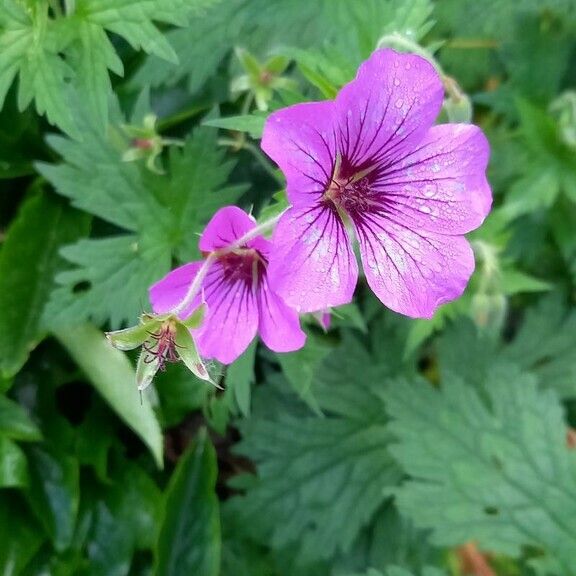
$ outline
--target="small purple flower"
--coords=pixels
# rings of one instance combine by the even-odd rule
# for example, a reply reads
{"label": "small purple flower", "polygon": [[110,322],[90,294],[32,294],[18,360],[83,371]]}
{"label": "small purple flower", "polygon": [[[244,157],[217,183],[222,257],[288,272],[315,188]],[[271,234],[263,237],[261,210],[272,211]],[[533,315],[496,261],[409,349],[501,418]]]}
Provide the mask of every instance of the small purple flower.
{"label": "small purple flower", "polygon": [[[258,332],[266,345],[276,352],[287,352],[301,348],[305,341],[305,335],[300,328],[297,312],[286,305],[280,297],[270,289],[267,275],[268,257],[271,248],[270,242],[260,235],[231,250],[230,246],[256,227],[256,221],[239,208],[230,206],[219,210],[207,225],[200,239],[199,246],[203,253],[214,253],[216,258],[202,283],[202,294],[197,296],[179,315],[185,319],[204,300],[207,306],[207,312],[202,326],[193,332],[200,354],[207,358],[214,358],[227,365],[242,354]],[[203,263],[199,261],[187,264],[174,270],[150,288],[150,298],[154,312],[161,314],[170,312],[182,301]]]}
{"label": "small purple flower", "polygon": [[414,317],[431,317],[438,306],[461,295],[474,269],[473,252],[463,235],[479,226],[491,208],[491,191],[485,176],[490,147],[479,127],[466,124],[433,125],[443,102],[443,88],[439,76],[430,63],[418,56],[383,49],[375,52],[360,68],[356,79],[344,86],[334,101],[298,104],[272,113],[265,126],[261,148],[280,166],[287,179],[287,193],[292,206],[276,226],[268,273],[271,284],[287,303],[302,311],[316,311],[350,302],[359,276],[350,233],[355,232],[367,282],[381,301],[392,310]]}

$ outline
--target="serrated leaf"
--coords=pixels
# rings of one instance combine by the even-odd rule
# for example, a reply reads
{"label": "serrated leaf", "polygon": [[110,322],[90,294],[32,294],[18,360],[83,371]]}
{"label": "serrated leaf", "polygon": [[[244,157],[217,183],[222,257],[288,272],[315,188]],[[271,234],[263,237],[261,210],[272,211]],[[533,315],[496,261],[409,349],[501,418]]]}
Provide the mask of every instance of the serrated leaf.
{"label": "serrated leaf", "polygon": [[63,250],[63,256],[76,267],[59,275],[57,281],[59,285],[49,300],[44,319],[46,324],[60,326],[90,319],[100,324],[110,318],[113,330],[125,323],[132,324],[147,305],[149,286],[169,271],[173,254],[182,261],[189,261],[198,255],[198,234],[218,208],[235,200],[246,188],[240,185],[228,186],[226,181],[234,166],[233,162],[225,160],[225,150],[217,148],[217,133],[209,128],[197,129],[182,150],[171,150],[168,175],[151,174],[144,165],[121,162],[122,150],[127,144],[118,132],[103,134],[88,121],[82,125],[86,138],[80,143],[61,137],[50,138],[50,143],[66,160],[60,165],[39,164],[38,169],[55,187],[58,192],[70,198],[73,205],[134,233],[130,235],[84,240]]}
{"label": "serrated leaf", "polygon": [[48,3],[34,3],[30,6],[11,0],[4,0],[0,6],[0,108],[12,81],[19,75],[18,97],[20,108],[24,109],[34,100],[37,112],[71,135],[80,136],[77,121],[81,115],[76,108],[81,98],[88,113],[94,117],[100,130],[106,127],[108,116],[106,103],[111,91],[108,69],[122,75],[123,67],[105,30],[123,37],[135,50],[143,50],[176,64],[177,57],[169,42],[154,22],[163,22],[183,26],[189,13],[197,13],[214,4],[220,0],[129,0],[119,3],[108,0],[77,0],[65,16],[52,17]]}
{"label": "serrated leaf", "polygon": [[318,373],[321,379],[314,383],[319,405],[326,412],[325,417],[315,417],[301,405],[292,411],[286,395],[286,383],[283,378],[274,388],[270,379],[264,387],[256,388],[252,417],[239,423],[243,438],[236,450],[256,463],[257,476],[245,479],[246,496],[232,500],[230,512],[248,530],[247,534],[278,551],[289,551],[296,565],[331,558],[339,551],[348,552],[363,526],[368,523],[385,500],[384,486],[394,487],[399,479],[399,474],[388,453],[388,444],[391,438],[386,427],[381,375],[375,382],[376,370],[364,361],[371,356],[359,346],[356,350],[349,341],[326,359]]}
{"label": "serrated leaf", "polygon": [[527,311],[522,325],[512,343],[502,351],[501,357],[504,361],[512,362],[524,369],[533,372],[544,386],[554,388],[561,396],[570,398],[576,396],[576,359],[573,354],[576,343],[576,311],[572,309],[567,309],[558,295],[553,294],[543,299],[538,305]]}
{"label": "serrated leaf", "polygon": [[202,430],[180,461],[172,477],[165,496],[165,510],[156,547],[155,566],[154,574],[158,576],[178,576],[184,573],[193,573],[199,576],[218,576],[220,569],[220,529],[218,501],[215,492],[217,470],[216,455],[205,430]]}
{"label": "serrated leaf", "polygon": [[431,12],[430,0],[413,0],[409,3],[392,0],[366,0],[361,3],[351,2],[347,0],[319,0],[312,2],[305,0],[286,0],[280,3],[271,4],[268,0],[229,0],[222,6],[217,6],[206,14],[192,20],[191,29],[173,31],[167,35],[181,63],[177,68],[164,66],[156,58],[150,58],[136,74],[134,81],[138,87],[176,84],[184,78],[188,79],[190,92],[195,92],[200,89],[210,74],[216,70],[228,52],[239,45],[262,57],[291,45],[303,48],[312,48],[335,44],[342,54],[348,52],[353,64],[357,64],[373,50],[380,36],[386,31],[419,29]]}
{"label": "serrated leaf", "polygon": [[86,217],[70,209],[49,194],[40,192],[29,197],[22,205],[19,214],[10,227],[0,255],[0,349],[0,372],[7,377],[15,374],[25,362],[29,353],[43,337],[39,319],[52,286],[53,276],[63,262],[58,253],[62,245],[75,240],[86,231],[88,221]]}
{"label": "serrated leaf", "polygon": [[159,424],[146,396],[139,399],[136,388],[134,370],[125,355],[111,347],[105,337],[92,325],[81,325],[57,331],[55,335],[64,346],[98,391],[120,417],[141,439],[149,448],[158,467],[163,467],[163,440]]}
{"label": "serrated leaf", "polygon": [[137,236],[129,235],[123,236],[100,239],[82,240],[75,244],[64,248],[60,253],[76,268],[61,273],[56,276],[57,287],[53,291],[44,311],[43,324],[50,329],[77,324],[90,319],[97,324],[101,324],[108,320],[114,329],[125,323],[133,323],[147,307],[147,288],[156,280],[169,272],[171,258],[170,249],[160,242],[156,245],[142,246]]}
{"label": "serrated leaf", "polygon": [[576,496],[576,460],[566,444],[566,426],[561,405],[553,391],[540,392],[533,378],[503,364],[491,370],[482,389],[485,399],[475,389],[456,378],[445,380],[439,392],[424,382],[399,382],[387,395],[388,409],[393,419],[390,429],[398,438],[398,444],[391,446],[391,452],[411,478],[395,492],[400,511],[414,520],[418,526],[433,529],[433,543],[451,546],[473,540],[483,549],[519,557],[526,546],[536,547],[557,573],[576,574],[573,562],[576,538]]}
{"label": "serrated leaf", "polygon": [[311,332],[307,334],[306,346],[296,352],[276,354],[285,376],[294,389],[298,394],[313,410],[318,412],[319,408],[312,387],[316,373],[319,369],[323,361],[332,349],[328,340]]}

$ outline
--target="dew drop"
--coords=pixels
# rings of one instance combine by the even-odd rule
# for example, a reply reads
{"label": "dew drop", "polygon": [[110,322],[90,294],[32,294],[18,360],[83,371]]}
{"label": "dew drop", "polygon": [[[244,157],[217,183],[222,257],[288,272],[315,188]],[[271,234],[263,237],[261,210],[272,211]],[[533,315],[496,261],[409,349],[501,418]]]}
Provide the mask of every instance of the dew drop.
{"label": "dew drop", "polygon": [[399,87],[401,83],[399,79],[397,78],[395,78],[393,84],[394,82],[394,86]]}
{"label": "dew drop", "polygon": [[402,99],[398,99],[395,103],[396,108],[401,108],[403,106],[404,102]]}

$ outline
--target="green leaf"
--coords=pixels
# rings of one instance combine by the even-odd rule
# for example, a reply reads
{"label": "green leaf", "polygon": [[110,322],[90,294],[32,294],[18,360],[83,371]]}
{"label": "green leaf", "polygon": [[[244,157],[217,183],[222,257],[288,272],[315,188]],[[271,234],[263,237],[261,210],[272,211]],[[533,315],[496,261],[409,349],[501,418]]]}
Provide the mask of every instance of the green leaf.
{"label": "green leaf", "polygon": [[170,251],[165,245],[165,241],[143,243],[134,234],[100,239],[82,240],[61,250],[61,255],[71,263],[77,265],[75,269],[59,273],[56,277],[56,287],[52,293],[44,311],[42,322],[49,329],[60,329],[80,323],[90,319],[97,324],[102,324],[108,319],[112,327],[116,328],[127,322],[134,323],[146,306],[148,299],[148,287],[170,270]]}
{"label": "green leaf", "polygon": [[27,486],[29,480],[27,463],[25,455],[19,447],[13,442],[4,436],[0,436],[0,488],[19,487]]}
{"label": "green leaf", "polygon": [[266,120],[266,116],[261,114],[254,114],[250,115],[233,116],[222,118],[216,118],[204,121],[202,125],[229,130],[248,133],[252,138],[261,138],[264,126]]}
{"label": "green leaf", "polygon": [[229,511],[248,536],[279,551],[288,551],[295,565],[331,558],[338,552],[348,552],[364,526],[368,525],[386,498],[383,488],[395,486],[401,476],[387,450],[391,437],[386,427],[382,373],[383,369],[375,365],[374,358],[358,342],[346,341],[327,358],[318,372],[318,381],[314,383],[318,404],[326,412],[324,417],[315,417],[299,403],[290,403],[284,379],[276,380],[269,378],[265,386],[256,388],[251,418],[240,422],[242,440],[236,449],[255,463],[258,475],[235,479],[233,487],[246,489],[246,495],[232,500]]}
{"label": "green leaf", "polygon": [[511,362],[535,374],[544,386],[554,388],[561,396],[571,398],[576,396],[576,359],[573,352],[576,345],[576,309],[567,309],[559,295],[551,294],[527,311],[522,325],[511,344],[503,350],[501,357],[504,361]]}
{"label": "green leaf", "polygon": [[55,187],[58,192],[70,198],[75,206],[133,233],[128,235],[83,240],[62,250],[64,257],[76,267],[57,276],[58,285],[47,306],[44,321],[49,327],[75,324],[90,319],[99,324],[109,319],[113,328],[118,328],[124,323],[133,324],[148,300],[148,287],[169,271],[173,254],[181,261],[188,261],[198,256],[198,234],[217,209],[236,200],[246,187],[238,185],[227,186],[226,181],[235,164],[225,160],[225,150],[217,148],[217,132],[208,128],[197,129],[182,150],[173,149],[170,154],[169,175],[151,174],[144,165],[121,162],[122,150],[129,143],[118,133],[103,134],[89,122],[82,125],[86,137],[81,143],[61,137],[51,137],[50,142],[66,161],[59,165],[39,164],[38,169]]}
{"label": "green leaf", "polygon": [[39,114],[45,114],[49,122],[72,134],[78,135],[78,129],[72,111],[73,93],[68,84],[73,75],[73,71],[63,59],[59,56],[54,37],[48,23],[47,5],[39,4],[28,10],[25,6],[13,0],[4,0],[0,7],[0,109],[9,88],[18,73],[19,77],[18,92],[18,108],[23,111],[34,99],[36,109]]}
{"label": "green leaf", "polygon": [[576,461],[566,444],[566,427],[560,402],[552,391],[540,392],[533,378],[509,367],[501,366],[491,370],[482,389],[483,397],[472,387],[455,378],[444,381],[440,391],[421,381],[414,382],[400,381],[387,393],[388,409],[394,420],[389,429],[398,437],[398,444],[391,447],[391,451],[411,479],[395,492],[400,512],[415,520],[416,525],[433,530],[432,542],[453,547],[474,539],[482,549],[518,557],[526,546],[536,547],[554,572],[569,575],[576,574],[573,561],[576,536],[576,516],[568,511],[576,510]]}
{"label": "green leaf", "polygon": [[79,464],[73,457],[36,447],[28,450],[30,478],[30,488],[26,495],[29,503],[37,518],[42,524],[49,535],[57,551],[61,552],[67,548],[72,542],[79,503],[80,490],[79,481]]}
{"label": "green leaf", "polygon": [[549,283],[516,269],[510,269],[508,270],[503,270],[501,278],[502,288],[505,294],[510,295],[526,292],[536,292],[547,291],[551,289],[552,285]]}
{"label": "green leaf", "polygon": [[210,442],[205,431],[201,431],[179,463],[172,477],[166,492],[165,509],[156,546],[155,576],[179,575],[185,573],[193,573],[199,576],[218,576],[220,569],[220,529],[218,501],[215,492],[217,468],[215,451]]}
{"label": "green leaf", "polygon": [[344,0],[287,0],[273,5],[267,0],[230,0],[191,20],[191,29],[171,31],[167,35],[180,61],[179,67],[168,67],[156,58],[150,58],[136,74],[134,82],[137,87],[167,85],[174,85],[186,78],[190,92],[197,92],[217,69],[228,52],[234,47],[240,45],[259,57],[289,46],[297,46],[302,49],[335,45],[340,53],[348,56],[349,68],[357,65],[372,52],[379,38],[384,32],[401,31],[410,32],[414,35],[431,13],[431,2],[427,0],[414,0],[408,3],[391,0],[365,0],[361,3]]}
{"label": "green leaf", "polygon": [[285,376],[294,389],[298,394],[313,410],[318,411],[318,406],[314,395],[313,384],[316,373],[325,358],[329,353],[333,349],[327,339],[312,332],[308,332],[306,344],[302,349],[289,353],[278,353],[277,357]]}
{"label": "green leaf", "polygon": [[462,319],[447,329],[438,342],[439,362],[442,376],[457,375],[472,383],[479,384],[483,381],[489,368],[495,363],[512,364],[536,376],[542,386],[552,388],[563,398],[576,397],[576,359],[573,353],[576,342],[576,309],[567,308],[559,294],[555,293],[546,296],[535,306],[528,308],[512,340],[508,342],[500,342],[475,326],[469,319]]}
{"label": "green leaf", "polygon": [[254,365],[256,354],[256,342],[254,341],[238,359],[228,367],[226,374],[226,389],[227,393],[231,390],[239,410],[243,416],[248,416],[250,412],[251,397],[252,387],[255,382]]}
{"label": "green leaf", "polygon": [[[370,569],[362,576],[417,576],[416,573],[401,567],[397,566],[389,566],[384,573],[374,569]],[[434,568],[430,567],[426,567],[420,572],[421,576],[446,576],[446,573],[444,571]]]}
{"label": "green leaf", "polygon": [[88,511],[91,519],[90,533],[88,535],[87,556],[90,563],[89,576],[108,576],[112,574],[125,574],[132,563],[138,550],[147,550],[152,546],[161,511],[161,493],[153,480],[138,466],[125,462],[122,469],[107,485],[97,488]]}
{"label": "green leaf", "polygon": [[20,574],[26,565],[37,552],[45,538],[42,530],[33,517],[19,495],[8,491],[0,491],[0,574]]}
{"label": "green leaf", "polygon": [[64,16],[52,18],[48,3],[34,3],[29,6],[15,0],[4,0],[0,6],[0,109],[11,83],[19,74],[18,95],[19,106],[22,111],[34,100],[37,112],[69,134],[79,136],[80,132],[77,121],[82,115],[77,113],[76,106],[81,100],[87,111],[98,123],[101,133],[108,123],[107,99],[112,91],[108,70],[123,75],[123,65],[105,31],[111,32],[123,38],[134,48],[176,63],[177,57],[170,44],[153,22],[164,22],[181,26],[186,24],[187,16],[215,4],[220,0],[195,0],[186,2],[182,0],[128,0],[120,4],[106,0],[76,0],[73,9]]}
{"label": "green leaf", "polygon": [[24,441],[36,441],[42,438],[41,432],[34,422],[31,421],[26,412],[20,405],[10,400],[4,396],[0,395],[0,434],[10,439]]}
{"label": "green leaf", "polygon": [[120,417],[141,439],[149,448],[158,467],[163,467],[163,440],[159,424],[146,396],[139,400],[135,383],[135,373],[129,361],[124,354],[112,348],[103,335],[92,325],[82,325],[57,331],[55,335],[86,375],[98,391]]}
{"label": "green leaf", "polygon": [[10,227],[0,255],[0,344],[0,372],[6,377],[14,375],[26,361],[29,353],[43,337],[39,319],[51,289],[54,274],[61,264],[58,252],[62,245],[73,240],[86,231],[87,219],[47,194],[39,193],[29,196],[21,207],[20,212]]}

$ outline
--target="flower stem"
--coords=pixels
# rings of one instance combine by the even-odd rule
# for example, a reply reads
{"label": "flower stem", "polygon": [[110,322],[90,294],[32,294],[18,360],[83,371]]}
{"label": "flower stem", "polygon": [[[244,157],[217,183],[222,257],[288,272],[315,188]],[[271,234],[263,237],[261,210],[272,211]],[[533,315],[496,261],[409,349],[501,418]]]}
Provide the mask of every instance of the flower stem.
{"label": "flower stem", "polygon": [[206,258],[189,287],[183,299],[173,308],[169,312],[177,316],[188,307],[201,290],[202,284],[212,265],[220,256],[227,254],[244,245],[249,241],[259,236],[273,228],[285,211],[261,223],[257,226],[246,233],[230,245],[210,253]]}
{"label": "flower stem", "polygon": [[189,306],[189,305],[201,290],[202,283],[216,258],[215,253],[210,253],[194,278],[185,295],[178,305],[171,309],[171,314],[178,315]]}

